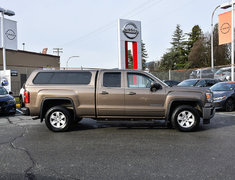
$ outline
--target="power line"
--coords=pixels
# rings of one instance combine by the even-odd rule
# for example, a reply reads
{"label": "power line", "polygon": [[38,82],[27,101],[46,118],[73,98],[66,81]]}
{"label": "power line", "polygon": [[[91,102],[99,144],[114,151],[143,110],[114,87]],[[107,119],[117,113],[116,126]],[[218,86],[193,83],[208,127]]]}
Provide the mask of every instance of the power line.
{"label": "power line", "polygon": [[162,1],[164,0],[160,0],[156,1],[152,0],[151,1],[136,12],[133,12],[132,15],[126,16],[129,18],[130,18],[139,14],[145,11],[145,10],[150,8],[156,5],[157,4],[158,4]]}
{"label": "power line", "polygon": [[[72,40],[63,44],[62,46],[64,46],[74,42],[77,41],[81,40],[86,39],[91,36],[97,33],[101,33],[108,30],[112,28],[116,25],[117,21],[118,20],[114,20],[103,26],[93,31],[89,32],[89,33],[74,39],[75,40]],[[155,5],[159,3],[164,0],[157,0],[159,1],[153,0],[149,0],[146,2],[141,4],[137,7],[120,17],[132,17]]]}

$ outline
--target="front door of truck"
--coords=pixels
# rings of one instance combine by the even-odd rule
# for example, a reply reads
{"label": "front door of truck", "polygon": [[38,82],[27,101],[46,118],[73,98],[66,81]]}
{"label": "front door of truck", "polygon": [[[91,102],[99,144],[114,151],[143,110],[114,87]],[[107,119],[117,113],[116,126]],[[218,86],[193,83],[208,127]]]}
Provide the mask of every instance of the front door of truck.
{"label": "front door of truck", "polygon": [[136,72],[126,72],[126,78],[125,99],[125,114],[126,116],[151,117],[164,117],[164,110],[165,94],[165,90],[163,87],[155,92],[151,92],[150,89],[151,83],[155,81],[150,77],[144,74]]}
{"label": "front door of truck", "polygon": [[109,71],[111,72],[105,71],[101,71],[98,78],[100,80],[97,84],[97,111],[97,115],[100,116],[124,116],[124,96],[123,77],[122,72],[116,71]]}

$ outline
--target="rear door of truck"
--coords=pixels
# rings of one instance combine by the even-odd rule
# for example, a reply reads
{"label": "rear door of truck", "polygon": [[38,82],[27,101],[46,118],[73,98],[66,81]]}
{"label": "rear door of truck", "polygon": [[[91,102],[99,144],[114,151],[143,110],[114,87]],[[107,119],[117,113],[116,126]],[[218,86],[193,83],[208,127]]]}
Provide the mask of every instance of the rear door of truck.
{"label": "rear door of truck", "polygon": [[124,116],[124,83],[123,74],[125,73],[121,71],[103,70],[101,72],[100,70],[97,80],[96,101],[97,105],[96,106],[97,113],[97,117],[108,116]]}

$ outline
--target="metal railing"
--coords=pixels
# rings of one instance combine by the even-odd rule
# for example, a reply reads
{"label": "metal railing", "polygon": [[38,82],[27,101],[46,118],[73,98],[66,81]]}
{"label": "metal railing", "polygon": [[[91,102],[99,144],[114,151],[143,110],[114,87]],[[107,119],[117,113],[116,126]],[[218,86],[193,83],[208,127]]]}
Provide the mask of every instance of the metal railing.
{"label": "metal railing", "polygon": [[223,66],[215,66],[213,69],[209,67],[207,68],[188,69],[178,70],[159,71],[149,71],[157,77],[162,80],[171,80],[182,81],[188,79],[196,79],[209,78],[218,79],[222,81],[231,81],[231,65],[227,65]]}

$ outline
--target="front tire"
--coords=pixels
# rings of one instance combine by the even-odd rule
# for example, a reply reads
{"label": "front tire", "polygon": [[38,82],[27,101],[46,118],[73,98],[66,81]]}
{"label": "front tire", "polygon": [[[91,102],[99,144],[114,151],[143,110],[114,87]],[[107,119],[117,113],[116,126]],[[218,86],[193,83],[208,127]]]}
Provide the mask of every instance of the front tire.
{"label": "front tire", "polygon": [[234,104],[233,99],[229,98],[229,100],[228,98],[225,104],[225,110],[228,112],[230,112],[234,110]]}
{"label": "front tire", "polygon": [[67,131],[70,127],[72,123],[72,119],[70,114],[68,110],[65,108],[61,106],[56,106],[51,108],[47,111],[47,112],[45,116],[45,121],[46,125],[51,131],[58,132],[62,132]]}
{"label": "front tire", "polygon": [[199,127],[200,122],[200,118],[199,114],[196,109],[195,109],[191,106],[187,105],[183,105],[178,107],[174,110],[174,111],[172,115],[171,121],[173,126],[174,127],[181,131],[185,132],[189,132],[194,131]]}

